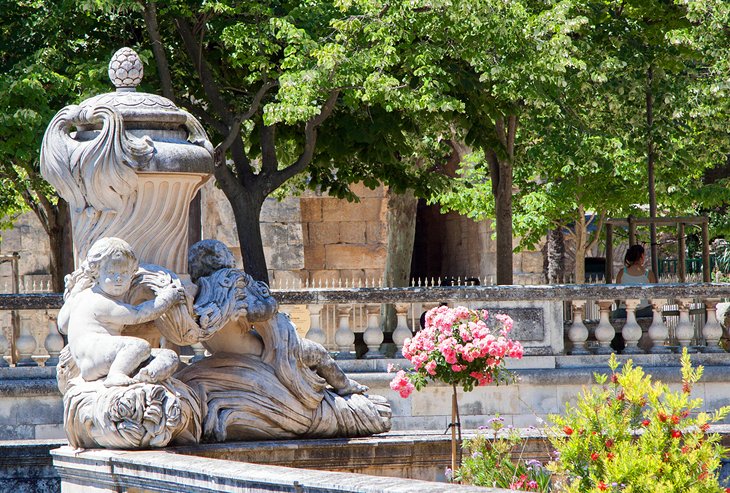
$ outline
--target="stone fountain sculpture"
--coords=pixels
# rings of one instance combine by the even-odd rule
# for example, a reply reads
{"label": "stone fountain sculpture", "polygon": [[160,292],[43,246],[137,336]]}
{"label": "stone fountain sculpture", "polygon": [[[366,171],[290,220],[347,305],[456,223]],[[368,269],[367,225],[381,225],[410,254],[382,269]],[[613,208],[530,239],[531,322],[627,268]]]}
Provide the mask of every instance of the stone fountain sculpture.
{"label": "stone fountain sculpture", "polygon": [[[59,329],[69,336],[57,368],[59,388],[64,395],[64,425],[71,446],[83,448],[142,448],[213,441],[306,437],[365,436],[390,430],[390,408],[385,398],[365,394],[367,388],[348,378],[320,344],[299,338],[290,320],[279,309],[267,286],[236,267],[232,254],[220,241],[203,240],[186,252],[189,203],[214,170],[213,149],[198,120],[163,97],[135,91],[143,76],[143,67],[134,50],[123,48],[113,56],[108,73],[117,90],[62,109],[51,122],[44,137],[41,154],[41,173],[70,205],[76,270],[66,278],[64,304],[59,314]],[[212,355],[186,366],[180,363],[175,348],[201,342]],[[155,347],[160,340],[168,349]]]}

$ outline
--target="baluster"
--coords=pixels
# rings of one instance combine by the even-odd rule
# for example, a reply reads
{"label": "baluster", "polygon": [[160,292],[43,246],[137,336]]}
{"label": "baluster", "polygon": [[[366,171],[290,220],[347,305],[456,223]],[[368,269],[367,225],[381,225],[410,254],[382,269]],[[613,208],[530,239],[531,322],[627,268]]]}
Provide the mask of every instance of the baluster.
{"label": "baluster", "polygon": [[402,350],[405,340],[411,337],[412,334],[407,324],[407,316],[409,307],[408,303],[396,303],[395,307],[397,318],[397,325],[392,335],[393,341],[397,348],[394,358],[403,358]]}
{"label": "baluster", "polygon": [[16,339],[15,346],[19,356],[17,366],[35,366],[38,364],[33,360],[33,355],[37,347],[36,339],[33,336],[29,326],[29,321],[25,319],[21,319],[20,328],[20,336]]}
{"label": "baluster", "polygon": [[324,306],[320,304],[311,304],[307,305],[310,315],[310,327],[305,336],[305,338],[314,342],[324,345],[326,341],[326,334],[321,326],[321,312]]}
{"label": "baluster", "polygon": [[589,354],[586,348],[586,343],[589,333],[587,328],[583,322],[583,309],[585,305],[585,300],[574,300],[571,305],[572,307],[572,322],[568,330],[568,338],[571,342],[573,346],[569,354],[580,355]]}
{"label": "baluster", "polygon": [[702,334],[706,342],[706,346],[703,348],[704,352],[724,352],[719,342],[723,334],[723,329],[717,318],[716,311],[716,306],[720,299],[705,299],[706,317],[706,321],[702,330]]}
{"label": "baluster", "polygon": [[626,300],[626,321],[624,326],[622,329],[622,335],[626,345],[623,354],[637,354],[645,352],[637,346],[641,338],[642,334],[642,330],[636,319],[636,309],[640,302],[640,300],[633,299],[635,300]]}
{"label": "baluster", "polygon": [[350,325],[350,316],[352,309],[352,305],[337,305],[338,328],[335,334],[335,341],[338,351],[336,358],[339,359],[355,359],[354,347],[355,335]]}
{"label": "baluster", "polygon": [[9,366],[14,366],[10,352],[10,344],[8,340],[5,335],[5,330],[0,326],[0,367]]}
{"label": "baluster", "polygon": [[600,301],[598,302],[600,314],[599,322],[595,329],[594,334],[599,346],[596,349],[596,354],[609,354],[613,351],[610,345],[615,336],[615,329],[610,322],[610,314],[612,303],[611,301]]}
{"label": "baluster", "polygon": [[689,352],[695,352],[694,348],[689,346],[694,335],[694,327],[690,320],[689,315],[691,300],[689,299],[678,299],[679,315],[679,321],[675,329],[675,334],[681,349],[687,348]]}
{"label": "baluster", "polygon": [[669,329],[664,322],[662,312],[665,300],[652,300],[653,317],[651,325],[649,326],[647,335],[651,341],[650,353],[669,353],[672,351],[665,344],[669,336]]}
{"label": "baluster", "polygon": [[367,310],[368,325],[366,330],[363,334],[363,339],[368,348],[368,350],[364,357],[367,359],[372,359],[383,358],[384,356],[380,350],[380,346],[384,339],[383,331],[379,320],[381,308],[379,304],[368,304],[366,308]]}
{"label": "baluster", "polygon": [[194,353],[191,361],[194,362],[200,361],[206,357],[206,352],[205,348],[202,343],[198,342],[190,346]]}
{"label": "baluster", "polygon": [[179,359],[181,363],[185,365],[189,365],[192,361],[194,354],[179,354]]}
{"label": "baluster", "polygon": [[48,325],[48,334],[45,339],[44,346],[49,355],[49,359],[45,363],[51,366],[58,365],[59,355],[64,346],[64,341],[58,330],[57,322],[55,316],[49,316]]}

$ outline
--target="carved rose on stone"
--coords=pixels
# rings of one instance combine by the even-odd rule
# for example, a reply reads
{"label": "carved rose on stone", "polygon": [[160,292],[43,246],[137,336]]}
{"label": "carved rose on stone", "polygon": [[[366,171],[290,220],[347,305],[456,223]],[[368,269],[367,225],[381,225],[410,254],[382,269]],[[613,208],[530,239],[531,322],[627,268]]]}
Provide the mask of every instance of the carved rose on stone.
{"label": "carved rose on stone", "polygon": [[202,431],[199,400],[186,385],[175,379],[169,379],[159,384],[140,383],[125,387],[105,388],[102,382],[86,382],[77,378],[71,384],[64,398],[65,410],[65,426],[71,445],[75,447],[90,448],[98,447],[124,449],[133,449],[165,446],[172,442],[183,444],[198,443]]}

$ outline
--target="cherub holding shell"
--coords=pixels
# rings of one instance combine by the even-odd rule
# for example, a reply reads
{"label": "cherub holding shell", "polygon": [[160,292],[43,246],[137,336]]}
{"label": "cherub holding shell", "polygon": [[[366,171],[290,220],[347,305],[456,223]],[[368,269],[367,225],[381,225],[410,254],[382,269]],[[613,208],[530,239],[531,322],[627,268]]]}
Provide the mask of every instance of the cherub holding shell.
{"label": "cherub holding shell", "polygon": [[154,299],[135,305],[130,305],[124,301],[140,263],[128,243],[118,238],[108,237],[97,240],[91,247],[85,260],[80,268],[67,278],[65,302],[58,315],[59,330],[68,335],[68,347],[84,381],[94,381],[105,377],[104,385],[108,387],[129,385],[140,382],[159,382],[171,376],[177,370],[178,360],[176,353],[168,349],[152,349],[148,342],[140,338],[121,335],[125,326],[144,323],[158,318],[173,305],[183,300],[184,292],[179,283],[172,283],[157,292]]}

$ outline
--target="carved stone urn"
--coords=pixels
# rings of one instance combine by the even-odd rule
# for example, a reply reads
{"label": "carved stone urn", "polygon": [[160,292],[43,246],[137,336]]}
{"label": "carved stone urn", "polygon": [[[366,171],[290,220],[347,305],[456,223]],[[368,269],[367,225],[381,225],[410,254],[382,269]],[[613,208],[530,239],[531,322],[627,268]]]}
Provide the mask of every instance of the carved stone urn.
{"label": "carved stone urn", "polygon": [[160,265],[178,273],[187,273],[188,209],[191,200],[213,172],[213,149],[200,123],[191,115],[166,98],[135,90],[143,75],[143,66],[138,56],[131,48],[122,48],[115,53],[109,65],[109,76],[116,88],[115,92],[99,95],[60,110],[49,125],[43,140],[41,152],[41,171],[43,176],[70,205],[74,248],[75,266],[79,267],[90,246],[101,237],[121,237],[130,244],[142,262]]}
{"label": "carved stone urn", "polygon": [[[290,319],[280,312],[267,287],[235,267],[232,253],[220,242],[206,239],[192,246],[188,257],[188,216],[190,200],[213,172],[213,149],[198,121],[163,97],[135,91],[142,78],[142,64],[134,51],[124,47],[113,56],[108,73],[117,90],[62,109],[53,119],[44,136],[41,154],[41,173],[70,205],[76,270],[66,277],[64,304],[59,313],[59,330],[68,336],[68,344],[61,352],[57,369],[58,386],[64,396],[64,427],[72,447],[143,448],[211,441],[304,437],[365,436],[390,430],[391,409],[385,397],[366,395],[368,389],[346,376],[320,344],[299,338]],[[175,348],[203,342],[212,354],[181,369]],[[163,337],[166,347],[157,347]]]}

